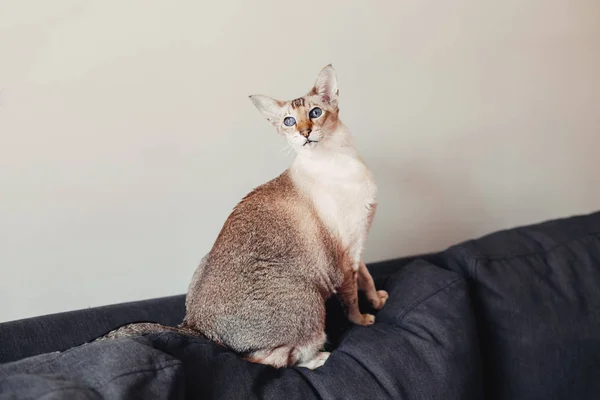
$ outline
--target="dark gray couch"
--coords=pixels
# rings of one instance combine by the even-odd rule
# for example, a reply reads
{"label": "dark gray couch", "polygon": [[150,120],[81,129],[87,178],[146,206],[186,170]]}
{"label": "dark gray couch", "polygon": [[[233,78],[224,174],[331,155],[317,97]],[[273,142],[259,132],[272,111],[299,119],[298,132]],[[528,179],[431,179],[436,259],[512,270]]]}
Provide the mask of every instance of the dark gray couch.
{"label": "dark gray couch", "polygon": [[[312,371],[301,368],[276,369],[243,361],[236,355],[201,338],[191,338],[173,333],[151,334],[140,338],[82,344],[127,322],[151,320],[174,325],[182,320],[184,296],[179,296],[91,309],[0,324],[0,364],[0,398],[227,398],[430,399],[600,399],[600,212],[503,231],[457,245],[440,253],[369,265],[378,286],[388,290],[391,297],[372,327],[350,326],[336,300],[329,301],[327,327],[332,355],[322,368]],[[68,349],[61,353],[40,354]]]}

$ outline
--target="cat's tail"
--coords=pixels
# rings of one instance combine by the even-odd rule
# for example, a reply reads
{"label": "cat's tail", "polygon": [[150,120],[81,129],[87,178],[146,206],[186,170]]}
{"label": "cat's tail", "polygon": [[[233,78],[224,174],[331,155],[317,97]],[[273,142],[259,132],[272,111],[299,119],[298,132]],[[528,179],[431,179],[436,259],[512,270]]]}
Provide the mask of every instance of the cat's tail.
{"label": "cat's tail", "polygon": [[152,333],[172,332],[176,332],[184,335],[198,337],[204,337],[200,332],[183,324],[177,327],[168,326],[157,323],[147,322],[137,322],[124,325],[105,334],[94,340],[95,341],[124,338]]}

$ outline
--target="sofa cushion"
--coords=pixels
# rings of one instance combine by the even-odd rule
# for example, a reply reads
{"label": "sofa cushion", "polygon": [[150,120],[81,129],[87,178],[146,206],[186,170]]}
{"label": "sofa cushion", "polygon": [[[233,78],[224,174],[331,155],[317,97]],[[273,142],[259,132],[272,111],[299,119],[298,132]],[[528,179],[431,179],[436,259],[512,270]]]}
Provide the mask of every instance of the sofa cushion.
{"label": "sofa cushion", "polygon": [[[92,340],[120,326],[135,322],[155,322],[167,325],[175,326],[182,322],[185,312],[185,295],[174,296],[103,306],[0,323],[0,363],[12,361],[48,352],[65,350]],[[383,286],[392,273],[418,258],[428,258],[433,255],[424,255],[401,258],[373,263],[367,265],[377,285]],[[338,343],[341,332],[349,327],[346,316],[339,315],[340,306],[334,301],[330,301],[327,308],[333,311],[327,315],[329,337],[333,345]],[[362,295],[363,305],[367,303]]]}
{"label": "sofa cushion", "polygon": [[453,247],[441,257],[446,266],[465,275],[469,281],[479,327],[483,361],[486,398],[514,400],[525,399],[600,399],[600,212],[590,215],[558,220],[500,232]]}
{"label": "sofa cushion", "polygon": [[[165,398],[242,399],[262,398],[281,399],[411,399],[479,400],[482,396],[479,355],[475,324],[468,298],[466,282],[459,274],[439,268],[424,261],[416,261],[387,278],[385,286],[390,295],[388,303],[378,314],[375,324],[368,327],[354,326],[345,332],[325,365],[314,371],[303,368],[278,369],[245,361],[231,352],[199,337],[187,337],[173,332],[149,334],[142,338],[95,342],[72,349],[65,353],[46,354],[0,366],[0,393],[8,397],[30,398],[51,393],[65,394],[65,398],[102,398],[152,398],[153,392]],[[160,380],[151,379],[155,374]]]}
{"label": "sofa cushion", "polygon": [[38,399],[51,400],[66,399],[70,400],[89,399],[146,399],[167,400],[184,398],[184,377],[182,363],[166,354],[151,347],[146,338],[136,338],[92,343],[73,348],[62,353],[57,352],[39,355],[14,362],[0,365],[0,399]]}

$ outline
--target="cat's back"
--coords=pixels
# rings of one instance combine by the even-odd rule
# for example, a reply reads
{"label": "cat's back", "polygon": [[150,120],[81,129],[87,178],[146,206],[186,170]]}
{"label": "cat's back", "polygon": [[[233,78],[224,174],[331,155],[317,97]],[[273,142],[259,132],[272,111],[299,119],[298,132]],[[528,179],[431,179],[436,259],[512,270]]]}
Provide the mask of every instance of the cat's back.
{"label": "cat's back", "polygon": [[213,339],[239,351],[251,344],[257,346],[274,341],[291,339],[281,336],[282,331],[299,334],[298,328],[291,329],[288,317],[292,316],[307,326],[317,326],[323,318],[323,298],[331,294],[339,279],[335,270],[337,250],[334,242],[319,219],[310,200],[298,189],[287,171],[278,177],[258,187],[245,197],[234,209],[225,223],[214,245],[197,270],[188,291],[186,323]]}
{"label": "cat's back", "polygon": [[294,256],[293,249],[303,247],[301,241],[307,231],[316,229],[318,224],[312,204],[309,200],[295,185],[289,172],[285,170],[283,174],[253,190],[238,203],[227,219],[211,251],[211,257],[219,257],[223,252],[229,259],[232,255],[232,251],[249,257],[270,254]]}

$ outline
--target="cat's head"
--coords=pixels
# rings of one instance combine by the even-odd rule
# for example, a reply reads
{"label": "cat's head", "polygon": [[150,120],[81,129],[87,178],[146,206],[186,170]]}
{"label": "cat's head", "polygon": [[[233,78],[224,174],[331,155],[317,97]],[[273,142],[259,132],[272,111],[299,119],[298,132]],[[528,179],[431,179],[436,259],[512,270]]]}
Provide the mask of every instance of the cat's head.
{"label": "cat's head", "polygon": [[336,73],[332,66],[328,65],[321,70],[313,87],[305,96],[289,101],[280,101],[264,95],[250,95],[251,100],[278,132],[284,135],[292,148],[298,152],[311,151],[318,148],[330,147],[335,143],[338,132],[338,90]]}

